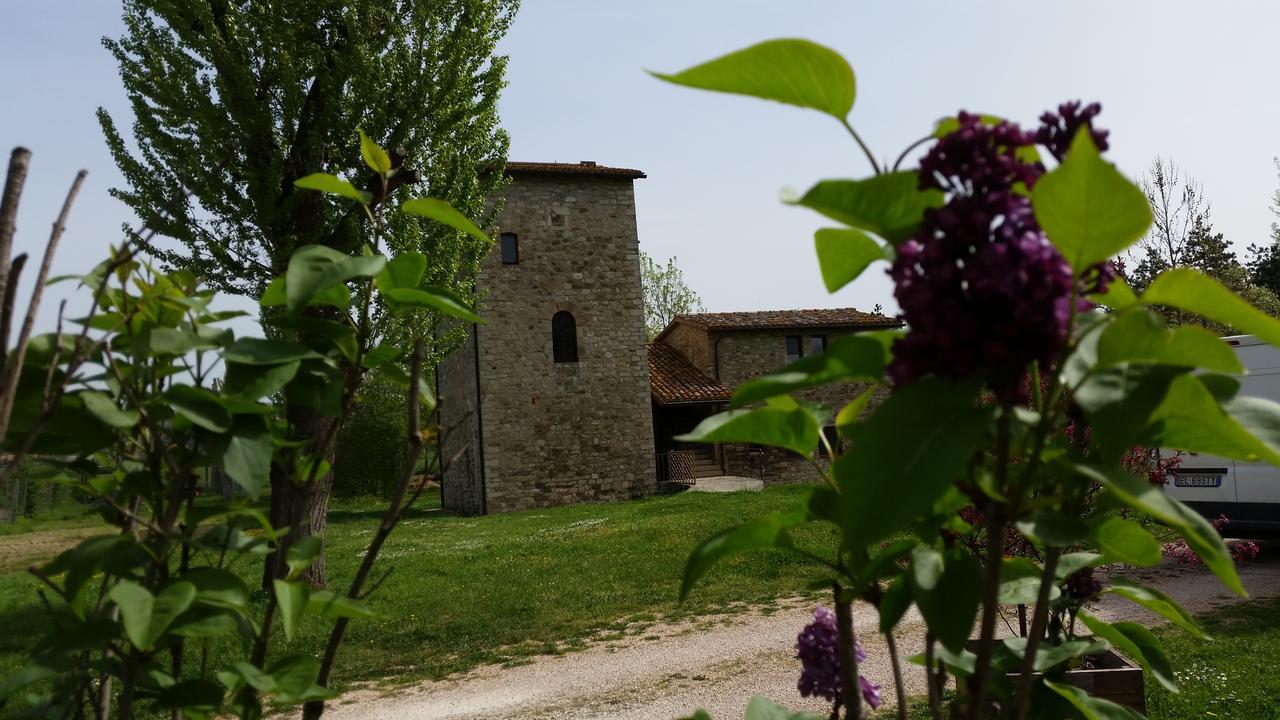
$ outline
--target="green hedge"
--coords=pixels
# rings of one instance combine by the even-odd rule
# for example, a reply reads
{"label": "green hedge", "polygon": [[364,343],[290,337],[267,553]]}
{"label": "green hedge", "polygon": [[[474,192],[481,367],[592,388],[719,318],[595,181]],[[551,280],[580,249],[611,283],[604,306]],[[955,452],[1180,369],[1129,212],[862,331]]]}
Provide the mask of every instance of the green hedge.
{"label": "green hedge", "polygon": [[341,496],[386,495],[399,475],[407,458],[407,409],[405,391],[394,383],[376,374],[366,381],[356,397],[354,405],[340,433],[334,467],[333,493]]}

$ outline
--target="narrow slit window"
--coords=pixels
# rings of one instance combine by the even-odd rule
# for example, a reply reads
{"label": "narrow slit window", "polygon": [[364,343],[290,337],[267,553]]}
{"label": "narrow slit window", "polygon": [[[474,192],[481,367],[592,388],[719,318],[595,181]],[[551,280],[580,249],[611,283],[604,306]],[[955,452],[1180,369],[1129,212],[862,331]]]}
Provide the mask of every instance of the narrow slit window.
{"label": "narrow slit window", "polygon": [[519,245],[518,236],[514,233],[502,233],[500,236],[500,251],[502,264],[507,265],[514,265],[519,263]]}
{"label": "narrow slit window", "polygon": [[555,363],[578,363],[578,349],[576,329],[576,321],[572,314],[566,311],[561,311],[554,314],[552,321],[553,359]]}

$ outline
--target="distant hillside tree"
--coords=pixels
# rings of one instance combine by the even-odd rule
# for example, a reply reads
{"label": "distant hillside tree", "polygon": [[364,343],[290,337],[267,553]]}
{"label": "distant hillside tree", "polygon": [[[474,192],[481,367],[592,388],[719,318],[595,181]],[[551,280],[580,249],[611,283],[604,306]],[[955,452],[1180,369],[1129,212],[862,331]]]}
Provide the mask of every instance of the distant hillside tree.
{"label": "distant hillside tree", "polygon": [[[102,41],[117,61],[134,117],[129,140],[106,110],[97,111],[110,150],[126,181],[112,192],[141,218],[163,218],[152,225],[160,240],[147,249],[169,267],[190,270],[220,290],[256,297],[272,277],[283,274],[293,250],[305,244],[325,244],[348,254],[371,240],[370,222],[349,203],[335,203],[319,192],[295,189],[294,180],[317,171],[346,175],[354,184],[375,192],[374,204],[397,203],[409,193],[440,198],[486,227],[497,210],[485,202],[500,187],[509,138],[498,126],[497,103],[508,61],[493,51],[511,24],[519,0],[262,0],[250,3],[221,0],[123,0],[124,36]],[[452,287],[470,301],[475,273],[489,246],[438,224],[392,212],[387,235],[390,254],[416,249],[430,258],[425,282]],[[293,468],[283,468],[272,481],[272,521],[296,534],[323,536],[331,474],[300,487],[289,481]],[[404,163],[387,195],[381,195],[361,159],[357,128],[393,152],[394,163]],[[312,410],[289,406],[285,412],[301,436],[335,437]],[[173,190],[181,184],[191,191],[188,199],[172,208]],[[323,557],[308,572],[313,583],[324,583]]]}
{"label": "distant hillside tree", "polygon": [[[1251,244],[1248,249],[1249,257],[1248,265],[1250,280],[1254,285],[1264,287],[1280,295],[1280,222],[1272,222],[1270,243],[1265,245]],[[1271,209],[1280,220],[1280,186],[1273,194]],[[1272,158],[1279,177],[1280,175],[1280,158]]]}
{"label": "distant hillside tree", "polygon": [[646,335],[651,340],[657,336],[676,315],[704,311],[700,296],[685,283],[682,272],[677,265],[677,258],[671,257],[664,265],[657,262],[648,254],[640,252]]}
{"label": "distant hillside tree", "polygon": [[[1210,219],[1210,205],[1200,184],[1189,175],[1181,172],[1173,161],[1157,158],[1139,184],[1151,204],[1154,221],[1148,236],[1139,243],[1135,268],[1127,273],[1129,281],[1137,291],[1144,290],[1160,272],[1173,267],[1192,267],[1217,280],[1256,307],[1272,315],[1280,316],[1280,296],[1272,289],[1254,282],[1253,262],[1248,268],[1242,264],[1223,233],[1215,231]],[[1186,315],[1170,308],[1162,308],[1161,313],[1171,325],[1194,322],[1223,335],[1236,333],[1233,328]]]}

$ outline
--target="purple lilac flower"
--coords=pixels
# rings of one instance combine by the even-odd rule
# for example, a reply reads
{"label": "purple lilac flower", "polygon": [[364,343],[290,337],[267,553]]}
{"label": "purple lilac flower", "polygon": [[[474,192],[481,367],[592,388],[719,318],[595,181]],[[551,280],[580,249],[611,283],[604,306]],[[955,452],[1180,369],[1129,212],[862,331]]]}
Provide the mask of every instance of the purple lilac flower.
{"label": "purple lilac flower", "polygon": [[[802,696],[816,696],[834,702],[842,698],[838,649],[838,629],[834,613],[828,609],[820,606],[815,608],[813,621],[805,626],[797,637],[796,650],[802,665],[798,688]],[[863,700],[874,709],[881,705],[880,687],[860,675],[859,687]],[[855,660],[862,662],[867,658],[863,648],[855,641]]]}
{"label": "purple lilac flower", "polygon": [[[889,374],[900,386],[930,374],[957,380],[980,372],[1004,402],[1018,402],[1025,391],[1025,370],[1031,361],[1050,362],[1065,344],[1075,278],[1072,269],[1039,228],[1023,188],[1031,189],[1045,169],[1020,157],[1017,151],[1037,138],[1006,121],[991,125],[968,113],[960,112],[958,129],[939,140],[920,163],[919,186],[940,189],[949,194],[945,206],[925,212],[920,230],[899,248],[890,272],[908,334],[896,342]],[[1064,103],[1056,120],[1040,130],[1049,141],[1093,118],[1099,110],[1092,105],[1080,112],[1078,103]],[[1089,274],[1082,290],[1101,293],[1114,276],[1114,269],[1106,262]]]}
{"label": "purple lilac flower", "polygon": [[1015,153],[1016,148],[1031,144],[1034,139],[1016,125],[1005,121],[992,125],[983,122],[980,116],[961,111],[957,117],[959,127],[940,140],[922,160],[918,171],[920,187],[924,189],[934,188],[966,195],[984,195],[992,191],[1007,190],[1017,182],[1022,182],[1029,188],[1043,172],[1043,167],[1036,163],[1028,163]]}
{"label": "purple lilac flower", "polygon": [[1073,600],[1079,603],[1085,602],[1097,596],[1103,588],[1103,583],[1095,574],[1092,568],[1084,568],[1068,576],[1065,581],[1064,586],[1067,595]]}
{"label": "purple lilac flower", "polygon": [[1095,145],[1100,152],[1108,150],[1108,131],[1094,128],[1091,121],[1102,111],[1099,103],[1094,102],[1082,107],[1081,100],[1063,102],[1055,112],[1046,112],[1040,118],[1041,124],[1035,135],[1035,142],[1044,146],[1060,161],[1065,157],[1070,146],[1080,128],[1085,125],[1089,125],[1092,138]]}

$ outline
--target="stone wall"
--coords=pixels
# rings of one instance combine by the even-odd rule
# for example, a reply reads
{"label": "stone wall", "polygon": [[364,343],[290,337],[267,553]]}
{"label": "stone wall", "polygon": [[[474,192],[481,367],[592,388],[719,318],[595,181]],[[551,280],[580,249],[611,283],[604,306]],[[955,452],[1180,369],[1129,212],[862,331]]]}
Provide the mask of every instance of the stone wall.
{"label": "stone wall", "polygon": [[[786,336],[800,335],[807,355],[811,335],[826,335],[828,346],[839,338],[851,334],[849,329],[817,330],[772,330],[723,332],[711,334],[710,342],[713,346],[719,339],[718,351],[720,380],[733,389],[746,380],[780,370],[787,364]],[[726,474],[763,478],[766,483],[815,482],[818,478],[816,472],[806,460],[788,451],[773,447],[755,448],[744,445],[725,445],[722,449]],[[865,384],[842,384],[817,388],[794,394],[797,398],[826,405],[835,413],[865,389]],[[825,468],[828,462],[820,456],[817,461]]]}
{"label": "stone wall", "polygon": [[[519,240],[519,264],[502,265],[496,248],[485,260],[477,283],[486,296],[481,314],[487,323],[478,327],[480,411],[484,451],[483,472],[487,512],[643,496],[657,489],[633,187],[630,179],[558,175],[518,174],[507,189],[498,231],[515,233]],[[569,311],[577,321],[578,363],[553,363],[551,322],[557,311]]]}
{"label": "stone wall", "polygon": [[692,364],[708,377],[715,377],[714,361],[709,333],[704,329],[682,322],[677,324],[660,341],[677,350]]}

